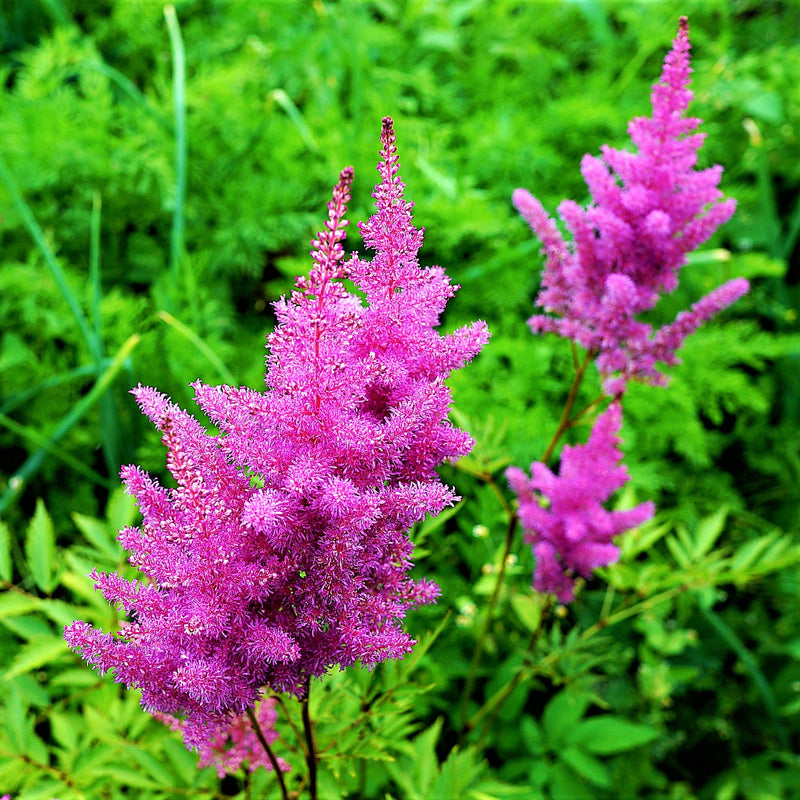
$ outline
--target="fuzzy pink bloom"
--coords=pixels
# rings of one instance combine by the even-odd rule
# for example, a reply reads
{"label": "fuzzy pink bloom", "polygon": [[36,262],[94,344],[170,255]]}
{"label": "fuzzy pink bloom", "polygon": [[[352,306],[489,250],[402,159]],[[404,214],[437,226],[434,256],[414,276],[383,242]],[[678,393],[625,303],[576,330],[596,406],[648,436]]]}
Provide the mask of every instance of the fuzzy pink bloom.
{"label": "fuzzy pink bloom", "polygon": [[652,517],[655,509],[651,502],[645,502],[632,509],[623,511],[607,511],[602,505],[630,479],[621,462],[622,456],[618,435],[622,418],[621,405],[615,401],[597,418],[587,444],[564,447],[557,477],[544,463],[533,462],[530,479],[518,467],[511,467],[505,472],[510,485],[519,497],[519,517],[525,532],[525,540],[533,546],[536,559],[534,587],[538,592],[554,594],[564,604],[573,600],[575,575],[589,577],[596,568],[617,562],[620,550],[612,543],[614,537]]}
{"label": "fuzzy pink bloom", "polygon": [[627,129],[638,152],[633,153],[603,146],[601,159],[586,154],[580,166],[593,200],[586,209],[567,199],[560,204],[558,211],[573,239],[568,245],[538,200],[523,188],[514,191],[513,202],[542,242],[546,263],[537,305],[555,316],[535,315],[528,321],[534,332],[556,332],[597,354],[597,364],[609,395],[621,394],[629,378],[663,385],[666,381],[656,363],[677,364],[675,353],[690,332],[748,291],[748,282],[741,278],[732,280],[681,315],[676,322],[654,335],[652,326],[635,318],[655,305],[661,293],[675,290],[687,253],[695,249],[735,212],[735,201],[723,198],[718,186],[722,171],[720,165],[697,171],[697,153],[706,135],[694,132],[701,120],[685,115],[690,99],[689,24],[684,16],[664,64],[661,80],[652,88],[652,118],[635,118]]}
{"label": "fuzzy pink bloom", "polygon": [[[313,268],[289,296],[275,303],[278,325],[270,337],[265,391],[194,383],[197,403],[221,432],[213,435],[156,389],[140,387],[133,392],[141,408],[163,434],[168,467],[178,487],[166,489],[134,465],[123,469],[123,479],[140,504],[143,525],[120,532],[132,564],[148,577],[142,582],[125,580],[116,575],[95,575],[96,585],[110,603],[121,603],[132,619],[116,636],[77,622],[66,628],[66,640],[100,671],[113,669],[115,680],[141,689],[144,708],[186,717],[182,728],[187,745],[203,747],[212,733],[252,707],[262,688],[304,696],[309,680],[336,665],[373,664],[408,653],[415,642],[403,631],[402,620],[410,606],[435,601],[439,588],[429,580],[411,579],[413,545],[406,534],[411,525],[455,502],[454,492],[437,478],[436,466],[466,454],[473,444],[469,435],[448,422],[450,393],[443,380],[478,352],[489,335],[482,322],[444,336],[435,330],[447,302],[456,290],[440,267],[419,267],[417,257],[423,234],[412,225],[411,204],[404,200],[391,119],[384,119],[375,216],[361,228],[366,244],[377,252],[371,262],[355,256],[345,264],[342,244],[353,169],[344,169],[333,193],[328,220],[312,246]],[[341,280],[349,276],[365,298],[348,292]]]}

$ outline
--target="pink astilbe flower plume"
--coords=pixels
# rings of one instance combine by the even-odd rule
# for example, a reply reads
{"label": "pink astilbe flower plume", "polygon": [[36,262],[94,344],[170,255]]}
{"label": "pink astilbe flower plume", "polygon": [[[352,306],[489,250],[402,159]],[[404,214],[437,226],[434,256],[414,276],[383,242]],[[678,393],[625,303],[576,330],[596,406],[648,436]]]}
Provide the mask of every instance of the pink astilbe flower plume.
{"label": "pink astilbe flower plume", "polygon": [[[470,451],[472,439],[447,420],[450,394],[443,380],[477,353],[489,336],[482,322],[444,336],[436,331],[441,313],[456,290],[440,267],[421,268],[416,260],[423,233],[415,228],[400,180],[392,121],[383,121],[375,216],[361,228],[374,259],[344,258],[345,216],[353,173],[345,168],[334,190],[327,223],[313,243],[313,266],[307,278],[299,278],[291,295],[275,303],[278,324],[269,341],[265,391],[194,383],[197,403],[220,430],[216,436],[154,389],[140,387],[133,392],[142,410],[162,432],[176,489],[164,488],[134,465],[123,469],[123,479],[140,504],[143,525],[122,531],[120,538],[146,580],[129,582],[116,575],[94,575],[96,585],[110,602],[122,604],[131,620],[114,636],[77,621],[66,629],[67,641],[100,671],[113,669],[115,680],[140,688],[146,709],[181,716],[186,745],[201,747],[253,706],[263,687],[304,696],[309,680],[335,665],[372,664],[407,653],[414,643],[400,624],[410,605],[433,602],[439,590],[431,581],[410,578],[413,546],[406,533],[411,525],[455,502],[454,492],[437,478],[436,466]],[[344,277],[353,280],[366,299],[345,290]]]}
{"label": "pink astilbe flower plume", "polygon": [[697,153],[706,135],[694,132],[701,120],[685,115],[692,95],[688,87],[690,78],[689,27],[683,16],[671,51],[666,56],[660,82],[652,87],[652,118],[635,118],[627,129],[638,152],[633,153],[602,146],[602,159],[586,155],[580,167],[593,199],[586,209],[567,199],[559,205],[558,211],[573,239],[568,245],[538,200],[523,188],[515,190],[512,201],[542,242],[546,263],[537,305],[555,316],[535,315],[528,321],[534,332],[556,332],[595,353],[606,391],[613,396],[622,392],[630,378],[658,384],[667,383],[656,363],[677,364],[676,350],[699,325],[749,291],[748,281],[735,278],[684,313],[673,324],[654,334],[651,326],[635,317],[655,306],[661,292],[671,293],[677,286],[680,269],[686,264],[686,254],[702,244],[735,211],[735,201],[723,198],[718,186],[722,171],[720,165],[697,171]]}
{"label": "pink astilbe flower plume", "polygon": [[629,510],[607,511],[602,505],[630,479],[621,462],[622,456],[618,434],[622,419],[620,402],[614,402],[597,418],[586,445],[564,446],[557,477],[544,463],[534,462],[531,466],[531,479],[518,467],[510,467],[506,473],[510,485],[519,497],[519,518],[525,532],[525,540],[533,546],[536,563],[533,586],[538,592],[554,594],[562,603],[574,600],[575,577],[579,575],[588,578],[595,569],[617,562],[620,550],[612,543],[614,537],[652,517],[655,509],[650,501]]}

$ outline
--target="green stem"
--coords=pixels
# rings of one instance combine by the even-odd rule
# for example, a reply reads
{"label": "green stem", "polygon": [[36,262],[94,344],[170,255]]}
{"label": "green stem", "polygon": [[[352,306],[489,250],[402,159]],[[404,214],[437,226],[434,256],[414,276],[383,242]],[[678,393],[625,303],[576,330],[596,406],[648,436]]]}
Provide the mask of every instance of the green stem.
{"label": "green stem", "polygon": [[[487,715],[484,724],[477,749],[482,752],[494,717],[498,714],[504,702],[522,682],[522,673],[520,669],[514,676],[508,686],[502,702],[497,703]],[[548,595],[545,601],[538,624],[532,634],[525,652],[526,658],[532,656],[544,625],[545,620],[549,615],[553,600],[552,596]],[[473,719],[468,722],[473,728],[478,723]]]}
{"label": "green stem", "polygon": [[[538,674],[544,673],[560,656],[555,651],[536,663],[520,669],[511,681],[495,693],[470,719],[467,724],[467,728],[471,730],[478,726],[487,715],[496,713],[518,685]],[[621,621],[657,605],[679,594],[684,593],[691,587],[681,584],[644,600],[631,606],[622,608],[610,616],[600,619],[593,625],[583,631],[579,637],[578,641],[585,642],[601,631]],[[532,652],[529,645],[528,654]]]}
{"label": "green stem", "polygon": [[265,751],[272,766],[279,785],[282,800],[288,800],[289,796],[286,787],[283,775],[278,762],[270,746],[265,737],[258,721],[252,708],[248,708],[246,712],[255,733],[258,739]]}
{"label": "green stem", "polygon": [[[482,627],[477,639],[461,698],[459,719],[461,724],[459,736],[459,745],[463,742],[464,737],[474,728],[473,719],[467,719],[469,701],[476,679],[481,657],[505,577],[507,560],[511,550],[518,520],[517,515],[508,503],[491,475],[481,476],[499,497],[501,503],[509,518],[505,543],[497,578]],[[593,351],[588,351],[579,364],[576,350],[573,344],[572,352],[575,374],[558,426],[540,461],[546,464],[552,456],[562,435],[589,409],[596,405],[596,400],[573,418],[571,416],[583,378],[594,355]]]}
{"label": "green stem", "polygon": [[501,559],[496,581],[489,603],[484,621],[477,639],[461,698],[459,719],[461,723],[459,738],[459,745],[471,729],[468,724],[468,713],[469,701],[476,679],[481,656],[486,642],[489,629],[493,620],[493,616],[500,594],[505,575],[507,561],[511,550],[518,520],[517,515],[512,512],[509,519],[503,553]]}
{"label": "green stem", "polygon": [[[585,354],[582,364],[578,365],[574,379],[557,428],[540,461],[546,464],[552,456],[563,434],[571,427],[575,420],[570,418],[578,393],[581,384],[594,353],[590,351]],[[594,403],[586,408],[588,409],[594,405]],[[584,412],[583,411],[577,417],[581,416]]]}

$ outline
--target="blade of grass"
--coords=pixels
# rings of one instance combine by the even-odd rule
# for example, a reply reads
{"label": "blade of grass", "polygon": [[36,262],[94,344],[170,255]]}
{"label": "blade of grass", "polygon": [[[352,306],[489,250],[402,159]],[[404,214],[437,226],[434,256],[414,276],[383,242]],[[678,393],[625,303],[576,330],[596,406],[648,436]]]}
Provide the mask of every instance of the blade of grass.
{"label": "blade of grass", "polygon": [[182,322],[166,311],[161,310],[156,316],[179,333],[195,346],[195,347],[214,367],[222,378],[225,383],[232,385],[236,385],[236,379],[212,349],[190,328]]}
{"label": "blade of grass", "polygon": [[319,152],[319,146],[313,136],[301,113],[295,104],[286,92],[282,89],[275,89],[269,93],[269,99],[276,102],[294,124],[310,151],[315,153]]}
{"label": "blade of grass", "polygon": [[36,220],[30,207],[22,196],[14,178],[0,154],[0,177],[5,183],[11,197],[12,202],[41,253],[61,293],[72,313],[93,360],[99,361],[101,352],[99,344],[78,301],[68,286],[64,272],[56,257],[47,242],[44,233]]}
{"label": "blade of grass", "polygon": [[[23,405],[31,398],[43,391],[66,383],[75,378],[97,373],[96,365],[83,365],[51,377],[24,391],[6,398],[4,403],[0,407],[0,414],[6,414]],[[104,360],[101,364],[101,369],[105,368],[110,361]]]}
{"label": "blade of grass", "polygon": [[766,710],[771,720],[773,728],[783,748],[789,751],[789,743],[786,731],[780,718],[775,696],[766,677],[760,668],[756,660],[738,636],[716,612],[701,603],[697,603],[698,608],[720,637],[734,652],[743,664],[764,701]]}
{"label": "blade of grass", "polygon": [[81,461],[55,445],[49,438],[30,427],[19,423],[0,412],[0,425],[21,438],[27,439],[37,445],[51,455],[59,459],[76,472],[82,475],[94,483],[111,489],[115,484],[87,466]]}
{"label": "blade of grass", "polygon": [[173,273],[177,273],[184,246],[184,209],[186,188],[187,140],[186,129],[185,52],[175,7],[170,4],[163,9],[170,40],[173,63],[173,86],[176,170],[175,195],[175,203],[171,236],[171,249],[170,268]]}
{"label": "blade of grass", "polygon": [[[100,307],[102,296],[101,271],[101,222],[102,200],[100,193],[94,192],[90,221],[90,246],[89,269],[91,292],[90,311],[94,334],[100,350],[100,356],[104,355]],[[105,393],[100,401],[100,430],[103,453],[108,475],[116,475],[121,464],[120,453],[121,432],[114,399],[111,393]],[[98,376],[102,370],[101,358],[96,361]]]}
{"label": "blade of grass", "polygon": [[[108,367],[99,377],[91,389],[59,423],[49,437],[50,447],[59,441],[89,410],[104,394],[117,374],[124,365],[133,350],[138,344],[141,338],[137,333],[126,340],[111,361]],[[18,497],[26,484],[41,465],[49,449],[41,448],[27,459],[16,473],[9,478],[7,491],[0,498],[0,515]]]}
{"label": "blade of grass", "polygon": [[171,122],[152,106],[148,100],[128,77],[104,62],[85,61],[80,64],[81,68],[92,70],[109,78],[133,103],[141,108],[158,123],[168,133],[172,134],[173,128]]}

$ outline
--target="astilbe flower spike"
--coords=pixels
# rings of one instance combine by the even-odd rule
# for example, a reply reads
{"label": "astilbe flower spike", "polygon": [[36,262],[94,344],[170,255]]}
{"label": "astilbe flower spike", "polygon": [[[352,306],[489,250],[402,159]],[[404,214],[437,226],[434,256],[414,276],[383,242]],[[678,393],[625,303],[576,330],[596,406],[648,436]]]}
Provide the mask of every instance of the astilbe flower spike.
{"label": "astilbe flower spike", "polygon": [[685,114],[692,95],[688,88],[691,70],[688,20],[683,16],[671,51],[666,55],[660,82],[652,87],[652,118],[635,118],[627,129],[638,152],[633,153],[602,146],[602,159],[586,155],[580,167],[593,199],[586,209],[567,199],[558,206],[559,213],[573,239],[568,245],[540,202],[524,189],[515,190],[512,201],[542,242],[546,263],[537,305],[557,316],[535,315],[528,321],[534,332],[554,332],[573,340],[595,354],[606,392],[613,397],[621,393],[630,378],[665,385],[658,363],[677,364],[676,352],[686,337],[700,325],[748,291],[748,282],[741,277],[724,284],[654,335],[652,326],[635,318],[655,305],[661,292],[671,293],[677,286],[680,269],[686,264],[686,254],[700,245],[735,212],[735,201],[723,198],[718,186],[722,171],[720,165],[696,171],[697,153],[706,134],[694,132],[701,121]]}
{"label": "astilbe flower spike", "polygon": [[[476,355],[489,335],[483,322],[444,336],[435,330],[444,307],[456,290],[440,267],[420,268],[417,259],[423,231],[415,229],[400,179],[392,120],[384,119],[375,215],[362,228],[364,242],[376,252],[371,261],[355,256],[345,263],[342,244],[353,169],[344,169],[335,188],[326,225],[313,244],[310,276],[298,279],[292,295],[275,303],[278,325],[270,336],[265,391],[194,383],[197,403],[221,431],[215,436],[152,387],[133,390],[138,403],[163,434],[169,469],[178,486],[168,490],[133,465],[122,470],[123,479],[140,504],[142,526],[121,531],[120,539],[147,580],[130,582],[114,574],[95,574],[96,587],[130,613],[130,621],[114,636],[77,621],[66,629],[67,642],[100,671],[113,669],[115,680],[141,689],[144,708],[182,717],[186,746],[204,747],[225,721],[231,724],[254,704],[263,687],[303,697],[310,679],[335,665],[372,664],[407,653],[414,643],[400,624],[409,606],[435,601],[439,588],[430,581],[410,579],[413,546],[406,533],[412,524],[454,502],[454,492],[439,481],[435,467],[469,452],[473,440],[447,420],[450,395],[444,377]],[[349,276],[367,299],[347,292],[341,280]]]}
{"label": "astilbe flower spike", "polygon": [[[619,431],[623,417],[620,402],[614,402],[596,419],[587,444],[564,447],[557,477],[543,462],[533,462],[530,479],[516,466],[505,471],[511,487],[519,497],[519,518],[525,532],[525,540],[533,546],[535,558],[534,588],[539,592],[553,594],[564,604],[574,600],[575,577],[579,575],[588,578],[595,569],[617,562],[620,550],[613,543],[613,537],[642,523],[653,516],[655,508],[651,502],[645,502],[632,509],[608,511],[602,505],[630,479],[621,462]],[[539,504],[540,497],[547,505]]]}

